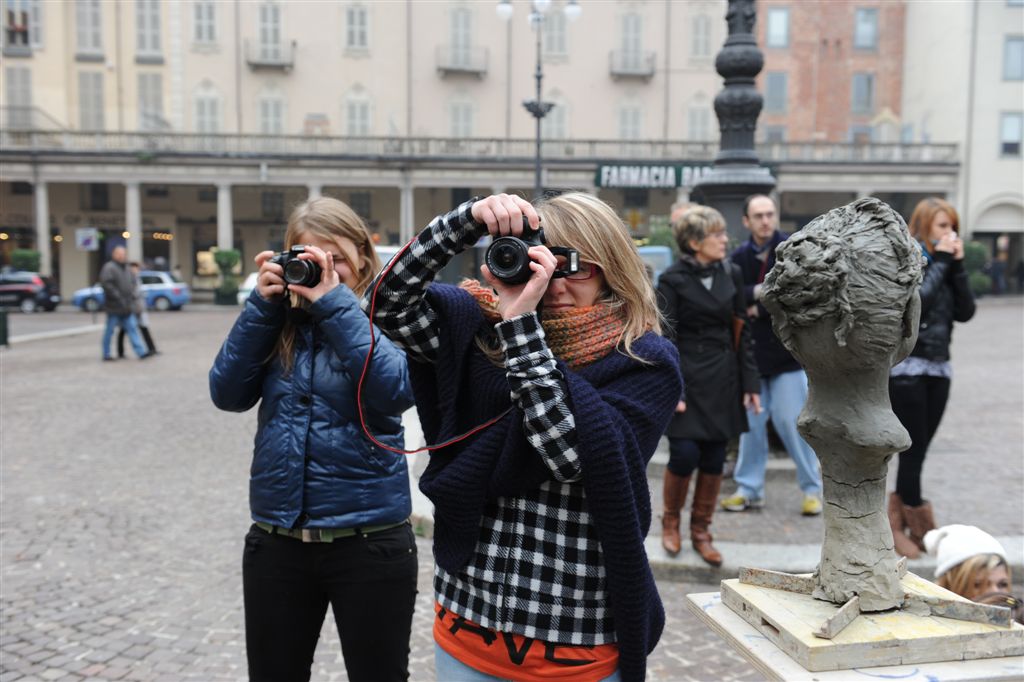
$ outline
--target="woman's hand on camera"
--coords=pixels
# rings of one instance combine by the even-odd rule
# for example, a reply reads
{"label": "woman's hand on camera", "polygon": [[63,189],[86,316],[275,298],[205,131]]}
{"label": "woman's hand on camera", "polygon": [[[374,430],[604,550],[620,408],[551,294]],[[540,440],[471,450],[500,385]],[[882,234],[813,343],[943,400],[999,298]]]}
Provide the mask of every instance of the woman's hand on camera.
{"label": "woman's hand on camera", "polygon": [[481,272],[486,282],[497,291],[499,299],[498,309],[504,321],[536,310],[547,289],[557,265],[556,258],[546,246],[533,246],[528,251],[530,261],[529,266],[532,272],[529,281],[518,285],[509,285],[494,277],[486,265],[481,265]]}
{"label": "woman's hand on camera", "polygon": [[285,290],[285,283],[283,277],[283,269],[281,265],[269,261],[276,253],[268,250],[258,253],[254,260],[258,268],[257,283],[256,289],[261,297],[269,301],[279,300],[283,295]]}
{"label": "woman's hand on camera", "polygon": [[477,222],[485,224],[489,233],[494,238],[510,235],[520,237],[523,231],[523,216],[526,216],[532,229],[536,230],[539,226],[540,219],[533,206],[526,200],[519,196],[506,194],[489,196],[474,203],[471,208],[471,215]]}
{"label": "woman's hand on camera", "polygon": [[322,272],[320,282],[314,287],[307,287],[291,283],[288,288],[292,292],[310,302],[314,303],[341,283],[339,275],[335,269],[333,254],[312,245],[306,245],[304,252],[298,255],[299,259],[313,261],[320,266]]}

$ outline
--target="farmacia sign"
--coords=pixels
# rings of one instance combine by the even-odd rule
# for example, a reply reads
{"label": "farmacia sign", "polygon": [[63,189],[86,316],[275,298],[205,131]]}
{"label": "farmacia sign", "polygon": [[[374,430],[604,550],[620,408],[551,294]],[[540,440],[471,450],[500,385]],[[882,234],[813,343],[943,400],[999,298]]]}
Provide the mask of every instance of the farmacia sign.
{"label": "farmacia sign", "polygon": [[674,188],[682,186],[692,187],[698,179],[710,170],[710,166],[672,165],[603,165],[598,167],[596,181],[597,187],[612,188]]}

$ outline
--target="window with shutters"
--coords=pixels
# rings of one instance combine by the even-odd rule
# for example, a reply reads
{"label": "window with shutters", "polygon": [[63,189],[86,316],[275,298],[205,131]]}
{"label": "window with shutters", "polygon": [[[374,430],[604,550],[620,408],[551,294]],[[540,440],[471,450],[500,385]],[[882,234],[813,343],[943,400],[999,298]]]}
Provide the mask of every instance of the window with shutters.
{"label": "window with shutters", "polygon": [[691,57],[708,57],[711,55],[710,34],[711,25],[710,18],[706,15],[699,15],[694,17],[692,21],[691,40]]}
{"label": "window with shutters", "polygon": [[368,16],[367,7],[360,5],[353,5],[346,8],[346,49],[363,50],[368,49]]}
{"label": "window with shutters", "polygon": [[136,40],[137,54],[141,56],[157,56],[161,55],[160,16],[160,5],[159,0],[136,0],[135,4],[136,18]]}
{"label": "window with shutters", "polygon": [[138,75],[138,95],[139,129],[146,131],[160,130],[169,128],[163,116],[162,81],[162,75],[158,73],[143,73]]}
{"label": "window with shutters", "polygon": [[31,87],[31,70],[27,67],[6,67],[4,74],[4,90],[6,106],[6,126],[15,129],[28,129],[33,127]]}
{"label": "window with shutters", "polygon": [[101,55],[103,51],[102,40],[102,13],[100,0],[76,0],[76,20],[75,25],[77,54],[86,56]]}
{"label": "window with shutters", "polygon": [[216,3],[212,0],[195,0],[193,8],[193,38],[196,43],[212,44],[216,42],[217,38],[216,13]]}
{"label": "window with shutters", "polygon": [[451,62],[454,67],[469,67],[471,63],[472,35],[472,15],[469,9],[462,7],[453,10],[451,14]]}
{"label": "window with shutters", "polygon": [[78,77],[79,113],[79,126],[82,131],[101,131],[105,129],[104,114],[105,109],[104,102],[104,95],[103,72],[80,72]]}
{"label": "window with shutters", "polygon": [[259,8],[259,46],[261,59],[271,61],[279,61],[282,57],[281,30],[281,23],[280,6],[275,2],[263,2]]}

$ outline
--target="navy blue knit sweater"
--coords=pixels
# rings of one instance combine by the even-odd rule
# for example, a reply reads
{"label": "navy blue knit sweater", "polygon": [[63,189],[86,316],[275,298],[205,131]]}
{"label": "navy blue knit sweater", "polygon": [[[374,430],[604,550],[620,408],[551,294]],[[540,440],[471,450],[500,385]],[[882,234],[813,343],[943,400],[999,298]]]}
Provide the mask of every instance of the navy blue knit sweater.
{"label": "navy blue knit sweater", "polygon": [[[619,651],[619,668],[624,681],[644,680],[647,656],[657,643],[664,625],[664,612],[643,546],[652,517],[645,469],[671,416],[683,386],[675,346],[651,332],[634,342],[634,353],[652,362],[646,365],[617,352],[575,371],[558,361],[569,388],[567,398],[575,418],[585,494],[602,546]],[[496,424],[458,443],[433,451],[419,486],[435,505],[434,552],[436,563],[449,572],[458,572],[471,556],[478,538],[480,519],[487,500],[502,496],[512,496],[535,488],[552,476],[523,434],[523,413],[516,407]],[[478,348],[473,337],[489,329],[475,300],[465,291],[448,285],[434,284],[426,292],[431,305],[445,321],[441,326],[440,350],[435,365],[410,361],[410,371],[423,432],[429,443],[440,443],[498,415],[513,405],[504,368],[495,366]]]}

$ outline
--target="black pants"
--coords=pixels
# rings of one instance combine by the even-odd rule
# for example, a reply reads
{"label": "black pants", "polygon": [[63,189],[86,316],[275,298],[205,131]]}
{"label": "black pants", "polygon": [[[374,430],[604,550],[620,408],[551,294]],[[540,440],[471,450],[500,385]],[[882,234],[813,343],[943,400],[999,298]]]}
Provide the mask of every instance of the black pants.
{"label": "black pants", "polygon": [[923,503],[921,491],[921,473],[927,450],[942,418],[950,390],[950,381],[946,378],[926,376],[900,376],[891,378],[889,384],[892,409],[910,435],[912,442],[911,447],[899,454],[897,474],[896,491],[906,505],[917,507]]}
{"label": "black pants", "polygon": [[349,680],[353,682],[407,681],[410,633],[416,593],[418,563],[415,539],[408,523],[388,530],[338,539],[331,543],[305,543],[290,537],[270,534],[253,525],[246,536],[243,557],[243,577],[246,641],[250,680],[257,682],[297,682],[309,679],[316,646],[329,603],[333,609]]}
{"label": "black pants", "polygon": [[[141,335],[146,344],[149,353],[156,353],[156,348],[148,327],[144,326],[140,323],[138,327]],[[123,327],[118,327],[117,342],[117,354],[119,358],[125,357],[124,350],[125,331]]]}
{"label": "black pants", "polygon": [[679,476],[688,476],[698,467],[701,472],[712,475],[722,474],[724,468],[726,441],[716,441],[694,440],[679,438],[669,438],[670,450],[668,469],[673,473]]}

